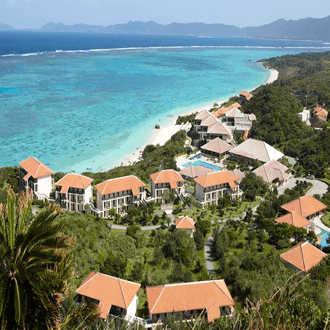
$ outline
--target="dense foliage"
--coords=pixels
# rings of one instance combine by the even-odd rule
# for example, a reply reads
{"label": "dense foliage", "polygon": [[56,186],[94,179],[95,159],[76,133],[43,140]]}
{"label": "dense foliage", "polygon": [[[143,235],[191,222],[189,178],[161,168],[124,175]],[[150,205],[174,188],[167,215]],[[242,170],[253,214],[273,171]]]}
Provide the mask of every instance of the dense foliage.
{"label": "dense foliage", "polygon": [[35,217],[31,217],[31,207],[32,195],[23,193],[17,198],[12,190],[8,189],[7,201],[6,205],[0,203],[0,317],[1,329],[31,329],[36,328],[53,329],[58,326],[60,319],[60,304],[68,293],[70,289],[69,281],[72,276],[71,248],[72,242],[67,236],[60,235],[63,223],[55,221],[59,213],[59,208],[52,206],[40,213]]}

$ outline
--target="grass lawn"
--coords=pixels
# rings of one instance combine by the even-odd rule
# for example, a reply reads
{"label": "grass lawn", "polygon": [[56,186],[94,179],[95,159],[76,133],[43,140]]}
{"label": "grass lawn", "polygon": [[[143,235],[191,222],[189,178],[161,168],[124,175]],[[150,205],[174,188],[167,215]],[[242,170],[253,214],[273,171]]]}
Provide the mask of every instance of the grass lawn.
{"label": "grass lawn", "polygon": [[326,212],[328,213],[323,217],[322,218],[322,223],[326,226],[330,228],[330,212]]}

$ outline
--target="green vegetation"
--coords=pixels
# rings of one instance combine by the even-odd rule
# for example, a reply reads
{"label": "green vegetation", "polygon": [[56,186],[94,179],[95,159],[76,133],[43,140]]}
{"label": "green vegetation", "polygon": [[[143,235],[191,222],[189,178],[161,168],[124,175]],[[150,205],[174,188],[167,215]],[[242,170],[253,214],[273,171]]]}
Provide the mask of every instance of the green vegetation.
{"label": "green vegetation", "polygon": [[327,123],[322,131],[316,131],[300,121],[296,115],[297,112],[302,111],[303,107],[312,108],[319,105],[329,108],[330,104],[330,93],[328,88],[330,81],[330,52],[322,52],[318,53],[309,53],[294,55],[290,55],[264,60],[264,65],[279,71],[279,79],[273,84],[257,88],[253,93],[254,97],[241,108],[247,113],[254,113],[258,119],[253,125],[248,136],[262,140],[278,148],[287,155],[298,159],[298,163],[295,168],[298,174],[306,175],[311,174],[317,177],[330,177],[330,145],[324,141],[329,141],[330,135]]}
{"label": "green vegetation", "polygon": [[35,217],[31,217],[31,207],[32,195],[23,194],[17,199],[12,189],[8,189],[7,200],[7,207],[0,207],[0,255],[1,259],[0,268],[0,319],[1,329],[31,329],[35,327],[36,321],[45,328],[54,329],[59,324],[60,308],[60,303],[67,294],[70,287],[69,282],[72,276],[71,248],[72,240],[60,234],[63,224],[62,222],[57,223],[56,218],[59,213],[59,208],[52,206]]}
{"label": "green vegetation", "polygon": [[7,186],[10,186],[17,194],[18,190],[18,183],[19,171],[18,167],[3,167],[5,168],[0,168],[0,203],[2,203],[6,202],[7,196]]}
{"label": "green vegetation", "polygon": [[184,116],[178,116],[177,120],[176,121],[176,125],[178,125],[185,124],[189,122],[193,125],[194,123],[195,118],[197,114],[198,113],[194,113]]}

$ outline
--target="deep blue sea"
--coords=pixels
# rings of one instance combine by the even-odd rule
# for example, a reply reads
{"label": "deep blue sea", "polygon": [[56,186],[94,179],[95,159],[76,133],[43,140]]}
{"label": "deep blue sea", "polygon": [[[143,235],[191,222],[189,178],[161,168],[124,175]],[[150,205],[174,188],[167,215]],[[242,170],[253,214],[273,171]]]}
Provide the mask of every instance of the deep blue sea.
{"label": "deep blue sea", "polygon": [[74,172],[79,173],[87,170],[98,171],[108,169],[121,163],[126,156],[147,143],[153,134],[155,124],[165,125],[171,118],[200,106],[225,99],[244,90],[251,90],[267,81],[269,74],[257,60],[305,51],[330,50],[329,45],[318,42],[313,42],[243,38],[202,38],[195,36],[122,35],[25,32],[0,32],[0,167],[17,165],[20,161],[30,156],[35,156],[55,171]]}

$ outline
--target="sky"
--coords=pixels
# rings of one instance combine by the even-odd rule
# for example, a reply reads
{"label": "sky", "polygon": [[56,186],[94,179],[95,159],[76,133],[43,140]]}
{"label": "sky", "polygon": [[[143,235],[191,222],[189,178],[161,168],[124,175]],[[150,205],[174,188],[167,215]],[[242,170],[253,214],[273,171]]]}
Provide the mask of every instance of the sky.
{"label": "sky", "polygon": [[213,0],[0,0],[0,23],[10,25],[15,28],[39,28],[49,22],[61,23],[70,25],[80,23],[105,26],[120,23],[126,23],[130,20],[135,21],[147,21],[152,20],[158,23],[167,24],[174,22],[188,23],[189,22],[220,23],[234,25],[239,27],[252,26],[258,26],[269,23],[281,18],[295,20],[308,17],[321,18],[330,15],[330,0],[322,0],[312,1],[306,0],[233,0],[229,1]]}

